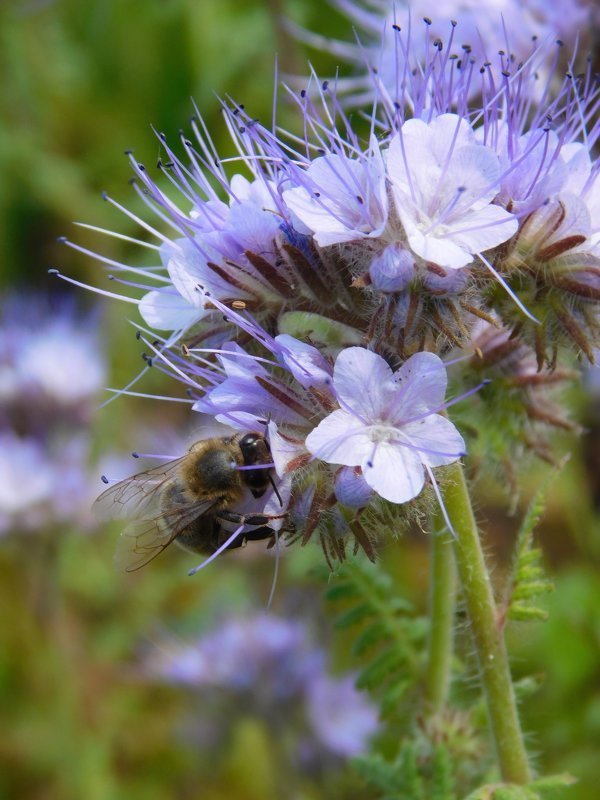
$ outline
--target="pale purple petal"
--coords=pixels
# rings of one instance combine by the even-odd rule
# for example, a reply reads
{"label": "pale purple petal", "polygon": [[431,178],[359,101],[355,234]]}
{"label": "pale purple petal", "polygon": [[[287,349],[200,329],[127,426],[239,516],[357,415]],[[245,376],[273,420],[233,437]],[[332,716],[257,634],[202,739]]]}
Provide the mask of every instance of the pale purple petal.
{"label": "pale purple petal", "polygon": [[366,481],[381,497],[394,503],[405,503],[419,494],[423,487],[425,479],[425,471],[418,454],[409,449],[390,442],[379,442],[376,447],[371,443],[371,453],[362,464],[363,474]]}
{"label": "pale purple petal", "polygon": [[348,158],[337,153],[316,158],[307,170],[303,178],[305,185],[286,190],[281,196],[288,207],[314,235],[315,239],[320,246],[325,246],[361,238],[379,236],[383,231],[387,218],[387,197],[384,172],[378,149],[359,160]]}
{"label": "pale purple petal", "polygon": [[447,385],[447,375],[444,363],[436,354],[428,352],[421,352],[413,355],[394,373],[393,377],[397,389],[389,408],[388,418],[395,423],[401,423],[405,420],[418,416],[431,409],[441,408],[444,404]]}
{"label": "pale purple petal", "polygon": [[281,434],[276,423],[271,420],[268,424],[268,439],[271,452],[275,466],[275,470],[278,476],[282,477],[287,474],[296,462],[306,456],[306,449],[302,442]]}
{"label": "pale purple petal", "polygon": [[465,454],[466,449],[464,440],[450,420],[438,414],[432,414],[422,419],[402,426],[402,434],[410,441],[410,445],[418,450],[419,456],[422,461],[432,467],[436,467],[451,464]]}
{"label": "pale purple petal", "polygon": [[138,307],[141,315],[147,325],[155,330],[174,331],[188,328],[203,317],[206,312],[201,308],[189,304],[187,300],[177,294],[158,291],[153,290],[147,293],[140,299]]}
{"label": "pale purple petal", "polygon": [[393,391],[392,376],[392,370],[384,359],[375,353],[364,348],[356,347],[351,347],[344,350],[338,355],[334,367],[334,388],[342,406],[353,412],[365,420],[375,421],[383,411],[388,401],[390,392]]}
{"label": "pale purple petal", "polygon": [[332,381],[332,368],[330,364],[318,349],[311,345],[300,341],[288,334],[281,334],[275,337],[275,341],[281,348],[281,357],[287,367],[297,381],[306,388],[315,387],[328,391]]}
{"label": "pale purple petal", "polygon": [[343,467],[336,473],[335,484],[335,494],[340,503],[352,508],[362,508],[366,506],[372,498],[373,493],[373,489],[368,485],[358,467]]}
{"label": "pale purple petal", "polygon": [[370,457],[373,447],[368,428],[355,416],[343,410],[336,410],[327,416],[307,437],[305,443],[307,450],[318,459],[329,463],[350,466],[358,466]]}
{"label": "pale purple petal", "polygon": [[387,247],[371,261],[369,272],[373,288],[383,292],[401,292],[406,288],[415,275],[415,260],[412,254],[399,244],[392,244]]}

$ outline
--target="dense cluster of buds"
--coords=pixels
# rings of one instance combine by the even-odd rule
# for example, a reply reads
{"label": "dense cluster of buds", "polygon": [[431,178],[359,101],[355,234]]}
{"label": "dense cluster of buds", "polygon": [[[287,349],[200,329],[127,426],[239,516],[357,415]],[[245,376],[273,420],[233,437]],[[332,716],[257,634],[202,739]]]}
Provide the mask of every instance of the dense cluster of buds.
{"label": "dense cluster of buds", "polygon": [[[547,48],[536,49],[519,65],[500,53],[497,66],[468,55],[460,61],[437,39],[412,64],[410,40],[395,24],[394,78],[369,71],[375,105],[372,114],[356,131],[340,103],[334,84],[312,78],[306,90],[290,93],[301,115],[301,135],[262,126],[239,105],[224,107],[224,117],[247,175],[228,173],[231,160],[221,161],[201,120],[193,122],[195,141],[181,139],[187,160],[181,160],[161,137],[167,158],[158,167],[180,194],[179,205],[151,179],[146,169],[130,156],[141,198],[174,232],[172,239],[140,220],[157,237],[160,263],[138,268],[111,263],[113,281],[143,289],[138,308],[149,329],[147,361],[184,381],[196,409],[240,431],[265,431],[293,531],[306,542],[317,531],[329,556],[343,557],[345,542],[352,538],[373,558],[369,518],[411,509],[426,485],[442,502],[435,471],[464,455],[466,442],[445,413],[449,405],[475,392],[501,362],[521,406],[508,442],[532,443],[530,421],[563,424],[543,398],[544,386],[555,382],[558,360],[564,351],[591,359],[598,331],[597,301],[600,297],[600,179],[592,151],[600,130],[596,114],[600,90],[588,67],[584,75],[551,76],[541,84],[537,68],[547,61]],[[478,376],[459,366],[453,401],[446,400],[446,364],[464,358],[464,350],[479,357]],[[489,328],[497,339],[490,347],[476,344],[483,323]],[[138,284],[122,278],[127,273],[142,276]]]}

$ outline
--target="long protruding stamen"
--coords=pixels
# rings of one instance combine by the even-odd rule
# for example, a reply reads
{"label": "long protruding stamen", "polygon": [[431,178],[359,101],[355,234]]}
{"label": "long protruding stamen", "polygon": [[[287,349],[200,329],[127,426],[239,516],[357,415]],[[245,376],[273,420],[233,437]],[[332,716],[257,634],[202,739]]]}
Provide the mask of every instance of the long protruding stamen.
{"label": "long protruding stamen", "polygon": [[482,253],[478,253],[474,255],[477,255],[488,269],[494,276],[524,314],[536,324],[540,324],[540,322],[526,307],[521,301],[505,280],[495,269],[488,259],[484,257]]}
{"label": "long protruding stamen", "polygon": [[458,539],[457,534],[448,515],[443,498],[440,491],[439,486],[433,472],[432,468],[425,464],[425,468],[428,474],[438,501],[441,512],[447,527],[454,539]]}
{"label": "long protruding stamen", "polygon": [[242,523],[234,532],[217,550],[201,563],[188,572],[188,576],[192,576],[212,562],[233,543],[242,532],[245,526]]}

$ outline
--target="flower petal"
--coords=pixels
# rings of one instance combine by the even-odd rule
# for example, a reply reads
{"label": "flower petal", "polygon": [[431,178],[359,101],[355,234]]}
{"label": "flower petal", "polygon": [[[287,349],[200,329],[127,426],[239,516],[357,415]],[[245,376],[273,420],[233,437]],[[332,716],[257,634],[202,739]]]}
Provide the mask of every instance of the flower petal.
{"label": "flower petal", "polygon": [[406,420],[419,416],[429,410],[441,408],[444,404],[447,385],[447,376],[444,363],[436,354],[428,352],[421,352],[413,355],[394,373],[393,378],[397,388],[396,393],[388,410],[387,418],[396,424],[401,424]]}
{"label": "flower petal", "polygon": [[373,352],[361,347],[350,347],[342,351],[337,357],[334,368],[333,384],[341,405],[356,414],[369,424],[379,418],[382,413],[390,394],[394,389],[392,381],[392,370],[382,357]]}
{"label": "flower petal", "polygon": [[373,444],[368,434],[368,429],[356,416],[343,410],[336,410],[326,417],[307,437],[305,443],[307,450],[317,458],[328,463],[350,466],[358,466],[372,454]]}
{"label": "flower petal", "polygon": [[409,449],[390,442],[379,442],[369,457],[361,464],[365,481],[382,497],[394,503],[405,503],[419,494],[423,487],[425,479],[424,467],[418,454]]}
{"label": "flower petal", "polygon": [[433,414],[422,419],[404,426],[402,432],[410,441],[411,446],[417,447],[419,459],[431,467],[443,466],[452,463],[465,454],[466,447],[463,438],[450,420],[438,414]]}
{"label": "flower petal", "polygon": [[150,327],[157,330],[174,331],[188,328],[204,316],[206,312],[201,308],[190,306],[187,300],[177,294],[152,290],[144,295],[140,300],[138,305],[139,311],[146,324]]}

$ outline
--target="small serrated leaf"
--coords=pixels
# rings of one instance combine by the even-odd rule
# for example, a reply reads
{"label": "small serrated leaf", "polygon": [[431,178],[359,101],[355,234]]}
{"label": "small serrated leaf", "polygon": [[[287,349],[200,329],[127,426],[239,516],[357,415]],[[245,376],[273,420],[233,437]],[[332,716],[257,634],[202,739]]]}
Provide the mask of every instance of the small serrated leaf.
{"label": "small serrated leaf", "polygon": [[348,610],[339,616],[335,621],[335,627],[339,629],[343,629],[351,627],[365,620],[373,615],[373,611],[372,607],[369,603],[365,602]]}
{"label": "small serrated leaf", "polygon": [[402,666],[405,661],[404,655],[397,646],[392,646],[384,651],[364,669],[362,670],[356,683],[357,688],[362,689],[367,689],[375,687],[381,684],[387,677],[391,673],[395,672]]}
{"label": "small serrated leaf", "polygon": [[387,627],[382,621],[376,621],[364,629],[355,641],[352,647],[352,653],[357,656],[362,655],[377,644],[385,641],[387,633]]}
{"label": "small serrated leaf", "polygon": [[521,584],[516,587],[513,593],[513,600],[519,600],[531,598],[550,593],[554,591],[554,587],[552,583],[543,579],[542,581],[533,581]]}
{"label": "small serrated leaf", "polygon": [[548,612],[539,608],[519,603],[513,603],[509,609],[508,614],[508,618],[512,621],[528,622],[533,621],[547,621],[548,617]]}
{"label": "small serrated leaf", "polygon": [[563,773],[538,779],[529,784],[531,788],[538,793],[540,800],[550,800],[562,794],[562,790],[571,786],[577,783],[577,779],[573,776],[567,773]]}
{"label": "small serrated leaf", "polygon": [[331,586],[326,590],[325,595],[326,600],[330,602],[335,602],[340,600],[351,599],[358,597],[359,593],[356,586],[354,584],[347,582],[341,582]]}
{"label": "small serrated leaf", "polygon": [[389,719],[398,714],[398,710],[403,697],[413,684],[410,680],[401,680],[399,681],[394,681],[393,685],[387,688],[380,702],[381,715],[382,719]]}

